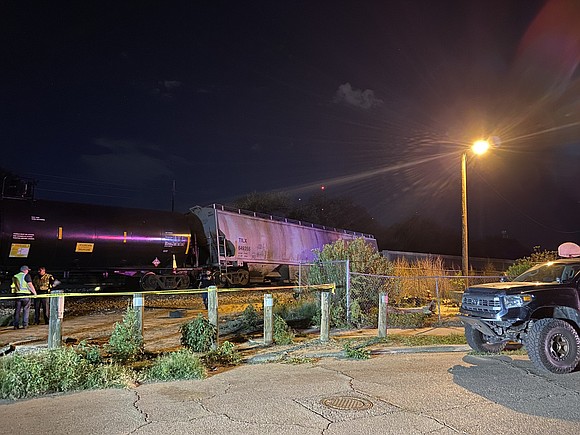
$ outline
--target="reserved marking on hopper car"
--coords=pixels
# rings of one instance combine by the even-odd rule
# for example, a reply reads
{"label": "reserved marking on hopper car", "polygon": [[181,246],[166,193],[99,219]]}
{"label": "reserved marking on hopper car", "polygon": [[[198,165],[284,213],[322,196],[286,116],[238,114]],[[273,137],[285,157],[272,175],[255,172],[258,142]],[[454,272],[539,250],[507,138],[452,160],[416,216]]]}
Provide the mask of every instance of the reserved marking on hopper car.
{"label": "reserved marking on hopper car", "polygon": [[28,256],[29,251],[30,247],[30,244],[18,244],[12,243],[11,246],[9,257],[16,258],[27,258]]}
{"label": "reserved marking on hopper car", "polygon": [[77,242],[75,252],[79,252],[92,253],[94,249],[94,243],[87,243]]}

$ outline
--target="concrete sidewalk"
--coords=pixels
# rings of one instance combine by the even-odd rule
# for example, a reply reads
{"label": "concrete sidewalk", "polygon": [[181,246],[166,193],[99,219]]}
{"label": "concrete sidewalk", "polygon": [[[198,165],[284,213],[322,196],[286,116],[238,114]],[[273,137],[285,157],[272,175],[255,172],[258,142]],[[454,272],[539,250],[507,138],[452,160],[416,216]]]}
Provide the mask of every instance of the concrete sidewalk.
{"label": "concrete sidewalk", "polygon": [[51,433],[62,434],[225,434],[365,434],[374,433],[397,434],[482,434],[495,433],[518,434],[575,433],[580,432],[580,411],[577,406],[580,389],[580,376],[539,375],[525,356],[482,357],[467,355],[462,352],[377,355],[368,360],[348,360],[336,358],[324,358],[314,363],[292,364],[277,363],[244,365],[203,380],[145,384],[131,389],[87,391],[13,402],[3,401],[0,405],[0,418],[6,433],[31,435]]}

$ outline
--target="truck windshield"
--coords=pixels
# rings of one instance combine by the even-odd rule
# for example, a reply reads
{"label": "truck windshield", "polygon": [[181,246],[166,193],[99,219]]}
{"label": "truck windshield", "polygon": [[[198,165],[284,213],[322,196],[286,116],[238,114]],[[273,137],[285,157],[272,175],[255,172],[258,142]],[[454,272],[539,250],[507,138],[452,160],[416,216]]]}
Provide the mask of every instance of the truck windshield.
{"label": "truck windshield", "polygon": [[535,266],[514,279],[517,282],[529,282],[560,283],[567,282],[573,279],[580,269],[580,263],[561,263],[554,261]]}

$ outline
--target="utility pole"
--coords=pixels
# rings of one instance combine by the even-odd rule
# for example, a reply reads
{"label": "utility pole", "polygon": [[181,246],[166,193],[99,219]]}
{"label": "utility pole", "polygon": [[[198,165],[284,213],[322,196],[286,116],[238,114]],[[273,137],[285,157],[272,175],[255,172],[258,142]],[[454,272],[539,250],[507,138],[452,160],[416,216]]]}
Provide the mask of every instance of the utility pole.
{"label": "utility pole", "polygon": [[174,178],[172,186],[172,194],[171,207],[171,211],[174,212],[175,199],[176,187],[176,182]]}

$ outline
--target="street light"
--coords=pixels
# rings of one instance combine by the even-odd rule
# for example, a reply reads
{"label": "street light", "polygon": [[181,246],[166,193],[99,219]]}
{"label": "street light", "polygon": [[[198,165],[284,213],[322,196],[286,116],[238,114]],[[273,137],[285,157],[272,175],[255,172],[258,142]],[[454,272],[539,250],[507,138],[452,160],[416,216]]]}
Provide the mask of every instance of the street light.
{"label": "street light", "polygon": [[[464,277],[467,277],[469,273],[468,246],[468,236],[467,213],[467,188],[466,173],[467,151],[462,152],[461,166],[462,188],[461,194],[462,204],[462,273]],[[489,149],[490,145],[489,141],[485,140],[478,140],[471,145],[471,149],[476,155],[480,155],[484,153]]]}

